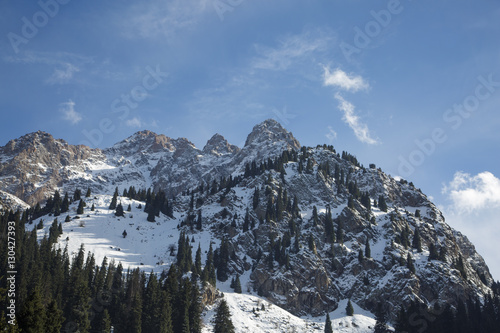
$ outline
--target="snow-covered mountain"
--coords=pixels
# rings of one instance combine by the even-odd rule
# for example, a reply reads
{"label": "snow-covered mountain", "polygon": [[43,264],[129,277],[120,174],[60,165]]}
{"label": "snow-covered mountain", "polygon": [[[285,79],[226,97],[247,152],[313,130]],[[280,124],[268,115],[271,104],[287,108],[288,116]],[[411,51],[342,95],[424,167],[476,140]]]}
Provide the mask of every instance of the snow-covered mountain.
{"label": "snow-covered mountain", "polygon": [[[63,234],[56,245],[75,253],[83,242],[87,250],[95,253],[97,262],[106,256],[129,266],[160,272],[176,260],[172,253],[182,230],[203,250],[203,263],[210,244],[217,250],[223,240],[227,243],[229,255],[227,270],[229,280],[238,274],[243,282],[243,295],[228,295],[228,302],[234,311],[247,311],[252,302],[267,302],[280,309],[269,318],[284,315],[283,320],[321,327],[322,320],[298,318],[294,316],[321,316],[336,309],[343,309],[343,300],[350,299],[362,308],[373,312],[380,301],[392,320],[397,309],[415,299],[428,304],[455,304],[459,301],[489,295],[494,282],[484,261],[467,238],[447,225],[440,211],[418,188],[404,180],[396,180],[374,166],[364,167],[350,153],[338,153],[332,146],[304,147],[276,121],[268,120],[255,126],[242,149],[230,144],[218,133],[200,150],[185,138],[173,139],[147,131],[139,132],[109,148],[102,150],[70,145],[43,132],[31,133],[0,148],[0,189],[31,204],[49,197],[57,188],[61,192],[92,189],[84,214],[76,214],[76,202],[70,208],[70,222],[63,223]],[[142,208],[146,203],[125,197],[118,197],[124,207],[131,206],[125,217],[117,217],[108,209],[115,186],[121,192],[131,186],[165,191],[174,209],[172,217],[161,214],[154,223],[148,222]],[[43,238],[54,216],[42,216],[26,227],[31,228],[44,220],[44,227],[37,232]],[[256,318],[268,318],[262,313],[257,316],[251,311],[252,320],[241,322],[241,331],[257,327]],[[224,291],[230,291],[227,280],[217,284]],[[194,227],[195,216],[201,216],[201,229]],[[348,325],[347,319],[337,316],[339,324]],[[360,319],[356,326],[362,327],[367,319]]]}
{"label": "snow-covered mountain", "polygon": [[255,159],[265,159],[280,154],[283,149],[300,149],[300,143],[275,120],[268,120],[256,126],[249,135],[246,144],[242,149],[230,144],[219,134],[214,135],[201,151],[185,138],[174,139],[148,131],[141,131],[107,149],[92,149],[83,145],[73,146],[60,139],[54,139],[50,134],[39,131],[8,142],[4,147],[0,147],[0,187],[31,205],[49,198],[57,188],[72,192],[77,188],[91,188],[96,192],[108,193],[116,187],[129,187],[163,189],[169,195],[175,195],[197,184],[202,180],[208,183],[244,170],[245,164]]}

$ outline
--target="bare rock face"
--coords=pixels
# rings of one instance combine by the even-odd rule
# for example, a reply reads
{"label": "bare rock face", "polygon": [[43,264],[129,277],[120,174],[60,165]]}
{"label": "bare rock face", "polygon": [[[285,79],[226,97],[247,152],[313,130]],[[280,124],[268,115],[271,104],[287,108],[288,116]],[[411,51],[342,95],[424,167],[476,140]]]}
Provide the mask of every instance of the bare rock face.
{"label": "bare rock face", "polygon": [[225,138],[219,134],[215,134],[211,139],[209,139],[207,143],[203,149],[203,154],[212,154],[218,156],[229,154],[234,154],[239,152],[240,148],[234,145],[229,144]]}
{"label": "bare rock face", "polygon": [[0,148],[0,155],[2,159],[0,166],[0,184],[4,190],[18,197],[31,205],[43,200],[54,192],[67,179],[72,176],[74,172],[85,170],[84,161],[94,158],[103,157],[101,152],[84,146],[72,146],[62,140],[56,140],[49,134],[39,131],[24,136],[16,140],[9,141],[6,146]]}

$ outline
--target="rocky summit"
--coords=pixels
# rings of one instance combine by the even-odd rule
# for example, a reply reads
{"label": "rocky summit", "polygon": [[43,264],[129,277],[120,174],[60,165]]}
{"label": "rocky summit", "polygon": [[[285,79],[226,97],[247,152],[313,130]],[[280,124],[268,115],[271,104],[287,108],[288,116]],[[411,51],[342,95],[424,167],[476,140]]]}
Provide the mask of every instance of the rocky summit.
{"label": "rocky summit", "polygon": [[[149,234],[148,253],[142,256],[143,263],[129,264],[159,271],[169,267],[157,259],[168,252],[169,245],[176,244],[179,232],[184,232],[190,237],[210,240],[203,249],[205,258],[209,243],[213,244],[219,259],[226,258],[217,273],[221,283],[237,275],[248,278],[242,292],[260,296],[295,315],[322,315],[337,308],[341,300],[350,299],[362,308],[374,312],[381,301],[390,319],[394,320],[398,309],[415,301],[430,305],[449,304],[453,306],[472,298],[484,299],[491,294],[494,282],[486,264],[467,237],[448,226],[441,212],[415,185],[403,179],[395,179],[372,164],[364,166],[350,153],[338,151],[332,146],[305,147],[275,120],[267,120],[253,128],[242,148],[232,145],[220,134],[214,135],[201,150],[185,138],[174,139],[148,131],[139,132],[109,148],[103,150],[71,145],[44,132],[31,133],[0,146],[0,183],[3,207],[16,209],[47,200],[57,190],[61,193],[90,189],[94,200],[100,200],[107,206],[115,187],[121,192],[131,187],[165,193],[174,211],[168,216],[162,215],[149,227],[159,238]],[[100,254],[120,261],[127,249],[117,253],[110,239],[110,251]],[[144,236],[131,237],[133,230],[128,231],[129,248],[135,248],[134,242],[144,242]],[[66,241],[59,240],[60,247],[73,241],[71,234]],[[85,249],[93,251],[90,241]],[[146,219],[137,213],[134,219]]]}

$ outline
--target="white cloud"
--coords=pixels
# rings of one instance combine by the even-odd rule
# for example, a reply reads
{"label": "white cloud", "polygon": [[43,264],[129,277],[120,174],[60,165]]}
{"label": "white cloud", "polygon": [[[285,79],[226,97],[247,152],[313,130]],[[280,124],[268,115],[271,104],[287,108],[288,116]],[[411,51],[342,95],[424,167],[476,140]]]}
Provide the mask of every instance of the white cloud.
{"label": "white cloud", "polygon": [[360,76],[349,75],[340,69],[335,69],[332,73],[328,67],[324,67],[324,71],[323,80],[325,86],[333,86],[340,89],[355,92],[361,90],[365,90],[369,88],[369,84]]}
{"label": "white cloud", "polygon": [[46,83],[51,84],[62,84],[67,83],[73,78],[73,74],[80,71],[80,69],[74,65],[70,63],[67,63],[63,64],[64,69],[55,69],[54,72],[51,77],[49,77],[46,81]]}
{"label": "white cloud", "polygon": [[447,195],[454,209],[461,212],[471,212],[487,208],[500,207],[500,179],[496,178],[492,173],[486,171],[474,176],[461,172],[456,172],[453,179],[449,184],[444,186],[442,190],[443,194]]}
{"label": "white cloud", "polygon": [[498,240],[500,237],[500,221],[498,217],[500,216],[500,179],[496,177],[490,172],[485,171],[476,175],[472,175],[462,172],[456,172],[451,182],[443,186],[442,191],[449,203],[448,205],[442,208],[448,224],[464,233],[472,242],[483,257],[488,265],[495,280],[500,279],[500,253],[498,250]]}
{"label": "white cloud", "polygon": [[375,144],[379,143],[377,140],[372,138],[369,131],[368,126],[360,121],[359,117],[355,113],[355,109],[354,105],[344,99],[341,95],[337,93],[335,97],[339,102],[339,108],[344,114],[343,119],[353,130],[356,136],[361,142],[369,144]]}
{"label": "white cloud", "polygon": [[143,124],[139,118],[135,117],[131,119],[129,119],[126,121],[126,125],[130,127],[140,128],[143,127]]}
{"label": "white cloud", "polygon": [[72,100],[68,100],[70,101],[62,103],[60,105],[60,112],[62,112],[65,120],[69,121],[72,125],[76,124],[82,120],[82,118],[81,114],[75,111],[75,104]]}

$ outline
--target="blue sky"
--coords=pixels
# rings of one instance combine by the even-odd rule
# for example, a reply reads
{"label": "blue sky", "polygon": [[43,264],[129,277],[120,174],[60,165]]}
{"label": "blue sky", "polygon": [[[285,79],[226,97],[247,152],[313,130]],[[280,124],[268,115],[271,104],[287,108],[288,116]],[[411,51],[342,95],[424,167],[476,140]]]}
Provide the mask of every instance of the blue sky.
{"label": "blue sky", "polygon": [[413,181],[442,208],[450,224],[470,236],[492,267],[496,278],[500,279],[496,241],[500,236],[500,36],[500,6],[497,1],[352,1],[174,0],[81,2],[64,0],[18,1],[0,0],[0,107],[3,117],[0,145],[29,132],[43,130],[74,144],[84,143],[99,148],[108,147],[139,130],[147,129],[173,137],[187,137],[200,148],[216,131],[240,147],[254,125],[268,118],[274,118],[295,135],[303,145],[329,144],[356,155],[363,164],[375,163],[388,173]]}

